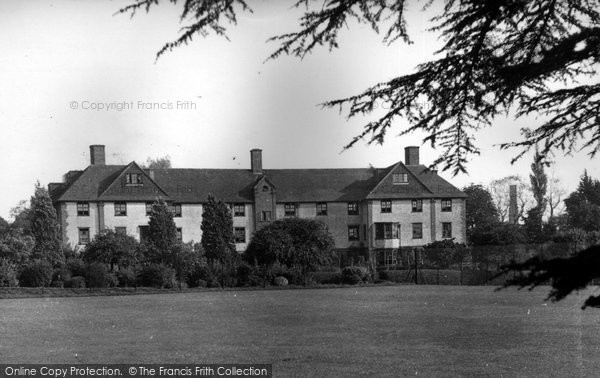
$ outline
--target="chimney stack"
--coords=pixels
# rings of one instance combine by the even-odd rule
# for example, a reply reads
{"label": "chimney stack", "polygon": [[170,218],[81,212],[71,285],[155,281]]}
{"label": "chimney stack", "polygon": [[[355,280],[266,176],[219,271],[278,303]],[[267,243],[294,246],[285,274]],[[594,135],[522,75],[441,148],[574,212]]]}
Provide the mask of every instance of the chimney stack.
{"label": "chimney stack", "polygon": [[409,147],[405,147],[405,165],[419,165],[419,147],[417,146],[407,146]]}
{"label": "chimney stack", "polygon": [[258,149],[253,149],[250,151],[251,155],[251,169],[254,174],[262,174],[262,150]]}
{"label": "chimney stack", "polygon": [[91,165],[105,165],[105,146],[103,145],[91,145],[90,148],[90,161]]}

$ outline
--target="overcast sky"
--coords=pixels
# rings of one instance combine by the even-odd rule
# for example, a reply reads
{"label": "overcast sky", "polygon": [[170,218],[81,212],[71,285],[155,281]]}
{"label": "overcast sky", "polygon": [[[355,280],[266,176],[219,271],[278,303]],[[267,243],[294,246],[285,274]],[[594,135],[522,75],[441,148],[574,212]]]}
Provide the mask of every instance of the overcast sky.
{"label": "overcast sky", "polygon": [[[1,0],[0,5],[0,158],[2,193],[0,197],[0,216],[7,218],[10,208],[31,196],[36,179],[43,184],[60,181],[66,171],[86,168],[89,163],[89,144],[106,144],[107,164],[124,164],[131,161],[144,162],[147,157],[170,156],[174,167],[199,168],[249,168],[249,150],[256,147],[263,149],[263,167],[268,168],[384,167],[404,158],[404,146],[421,145],[421,161],[426,164],[433,161],[438,152],[421,143],[423,136],[395,137],[407,124],[399,120],[383,146],[360,143],[350,150],[341,153],[343,146],[360,131],[365,119],[346,120],[343,113],[316,106],[323,101],[356,94],[371,85],[412,71],[417,64],[430,57],[439,43],[435,34],[425,32],[427,19],[431,14],[411,9],[408,15],[410,31],[415,44],[407,45],[400,41],[388,47],[381,43],[381,38],[365,26],[353,25],[340,36],[340,48],[331,52],[321,48],[302,61],[286,56],[264,63],[265,59],[277,46],[265,40],[276,34],[295,30],[300,12],[289,7],[296,1],[250,1],[254,14],[240,15],[238,25],[229,27],[230,42],[215,36],[205,39],[197,36],[192,44],[178,48],[155,62],[155,54],[163,44],[178,37],[180,5],[164,4],[147,14],[141,12],[133,18],[113,14],[130,1],[90,0]],[[469,175],[441,174],[459,188],[471,182],[486,184],[494,179],[513,174],[529,175],[531,155],[511,166],[510,161],[517,151],[500,151],[496,144],[517,138],[521,127],[536,125],[535,119],[497,119],[495,126],[476,135],[482,155],[473,157],[468,166]],[[569,190],[573,190],[585,167],[593,177],[600,177],[599,165],[581,153],[570,157],[556,156],[555,174]],[[131,109],[94,110],[90,108],[112,103],[127,103]],[[160,103],[173,109],[144,109],[148,103]]]}

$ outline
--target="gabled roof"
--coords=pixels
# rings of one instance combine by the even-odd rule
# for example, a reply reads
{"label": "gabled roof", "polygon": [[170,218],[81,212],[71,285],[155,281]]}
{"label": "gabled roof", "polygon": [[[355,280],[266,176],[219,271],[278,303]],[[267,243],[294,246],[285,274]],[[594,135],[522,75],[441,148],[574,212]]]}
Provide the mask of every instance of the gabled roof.
{"label": "gabled roof", "polygon": [[[143,170],[147,177],[143,182],[154,185],[165,193],[164,199],[182,203],[206,203],[209,193],[226,202],[243,202],[250,203],[254,201],[254,186],[263,178],[276,188],[277,202],[338,202],[356,201],[383,196],[387,198],[466,197],[463,193],[423,165],[415,166],[406,166],[400,162],[386,168],[328,169],[276,169],[264,170],[262,175],[253,174],[250,169],[161,169]],[[76,180],[67,186],[66,190],[57,191],[56,201],[92,201],[109,200],[146,201],[151,200],[146,193],[139,192],[136,196],[135,187],[122,194],[108,189],[115,186],[127,169],[139,168],[136,163],[125,165],[96,165],[87,167]],[[387,192],[374,195],[384,184],[379,185],[387,176],[388,180],[395,169],[403,170],[412,175],[415,189],[411,191]]]}

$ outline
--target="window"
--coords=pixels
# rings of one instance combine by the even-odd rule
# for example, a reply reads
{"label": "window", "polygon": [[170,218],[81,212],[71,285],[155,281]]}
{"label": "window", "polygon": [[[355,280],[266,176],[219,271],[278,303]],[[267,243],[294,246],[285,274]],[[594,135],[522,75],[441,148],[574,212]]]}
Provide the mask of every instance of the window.
{"label": "window", "polygon": [[177,228],[176,231],[177,233],[177,237],[178,241],[182,241],[182,228]]}
{"label": "window", "polygon": [[408,174],[406,173],[394,173],[393,176],[393,184],[396,185],[400,184],[404,184],[408,183]]}
{"label": "window", "polygon": [[348,226],[348,240],[351,241],[358,241],[359,239],[359,226],[355,225],[351,225],[353,226]]}
{"label": "window", "polygon": [[412,212],[422,212],[423,210],[423,200],[419,199],[413,199],[412,202]]}
{"label": "window", "polygon": [[261,214],[260,220],[263,221],[271,221],[271,211],[262,211]]}
{"label": "window", "polygon": [[114,215],[117,216],[126,216],[127,214],[126,203],[124,202],[115,202],[114,205]]}
{"label": "window", "polygon": [[233,207],[234,216],[237,217],[244,217],[245,215],[245,205],[243,204],[234,204]]}
{"label": "window", "polygon": [[234,230],[234,237],[235,243],[246,243],[246,237],[245,228],[243,227],[235,227]]}
{"label": "window", "polygon": [[348,215],[358,215],[359,213],[358,203],[356,202],[349,202],[348,205]]}
{"label": "window", "polygon": [[442,222],[442,238],[452,238],[452,223],[448,222],[444,222],[443,224]]}
{"label": "window", "polygon": [[284,206],[284,212],[285,216],[296,216],[296,204],[294,203],[285,203]]}
{"label": "window", "polygon": [[181,204],[171,204],[169,207],[173,215],[173,217],[181,217],[182,215],[182,209]]}
{"label": "window", "polygon": [[375,235],[376,239],[393,239],[398,238],[398,227],[394,227],[394,224],[390,223],[375,223]]}
{"label": "window", "polygon": [[269,191],[269,187],[265,185],[265,186],[262,187],[262,191],[264,192],[268,192]]}
{"label": "window", "polygon": [[412,229],[413,239],[422,239],[423,237],[423,230],[422,223],[413,223],[412,225]]}
{"label": "window", "polygon": [[126,175],[126,185],[133,186],[139,186],[143,185],[142,178],[142,174],[138,173],[129,173],[127,174]]}
{"label": "window", "polygon": [[153,202],[146,202],[145,207],[146,205],[146,214],[148,217],[151,213],[152,211]]}
{"label": "window", "polygon": [[326,216],[327,214],[327,203],[323,202],[321,202],[316,204],[316,215],[321,216]]}
{"label": "window", "polygon": [[125,235],[127,234],[126,227],[115,227],[115,231],[116,233]]}
{"label": "window", "polygon": [[77,205],[77,215],[80,216],[89,216],[89,203],[87,202],[78,202]]}
{"label": "window", "polygon": [[442,199],[441,202],[441,211],[444,212],[451,212],[452,210],[452,200],[450,199]]}
{"label": "window", "polygon": [[391,200],[382,200],[381,203],[381,213],[391,213],[392,211],[392,204]]}
{"label": "window", "polygon": [[90,241],[90,237],[89,228],[79,228],[78,231],[79,239],[78,243],[82,245],[88,244]]}

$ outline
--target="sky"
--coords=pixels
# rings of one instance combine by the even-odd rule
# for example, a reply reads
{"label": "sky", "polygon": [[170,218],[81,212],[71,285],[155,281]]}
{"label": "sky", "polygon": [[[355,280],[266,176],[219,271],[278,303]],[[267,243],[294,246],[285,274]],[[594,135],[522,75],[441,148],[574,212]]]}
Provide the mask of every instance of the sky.
{"label": "sky", "polygon": [[[165,3],[147,13],[139,12],[134,18],[114,12],[131,2],[127,0],[1,0],[0,5],[0,160],[1,176],[0,216],[8,220],[10,209],[31,196],[35,183],[61,182],[64,172],[89,166],[89,144],[105,144],[107,164],[142,163],[149,157],[169,156],[174,168],[249,168],[251,148],[262,148],[264,168],[319,168],[386,167],[404,158],[404,146],[421,145],[421,163],[432,163],[441,151],[422,144],[423,134],[398,137],[398,133],[409,125],[399,120],[382,145],[359,143],[349,150],[342,149],[361,129],[368,118],[346,119],[344,112],[318,107],[321,102],[359,93],[372,85],[412,71],[416,65],[432,57],[440,42],[435,34],[427,31],[427,21],[436,7],[423,13],[414,5],[408,11],[409,32],[415,44],[408,45],[399,40],[389,47],[368,26],[352,24],[340,34],[340,48],[330,52],[323,47],[301,60],[287,56],[264,62],[277,45],[265,42],[271,36],[296,30],[302,10],[292,8],[293,1],[248,1],[255,13],[238,15],[238,24],[227,27],[230,41],[214,35],[207,38],[197,36],[191,44],[173,50],[155,61],[155,54],[163,45],[179,36],[181,5]],[[467,174],[441,174],[459,188],[472,183],[485,184],[508,175],[519,174],[526,178],[530,171],[531,153],[511,166],[511,160],[519,150],[499,150],[498,144],[517,139],[521,128],[537,124],[535,119],[506,117],[495,121],[493,127],[478,132],[475,139],[482,155],[470,157]],[[600,178],[599,166],[583,152],[571,156],[555,155],[552,169],[567,190],[572,192],[585,168],[593,177]]]}

